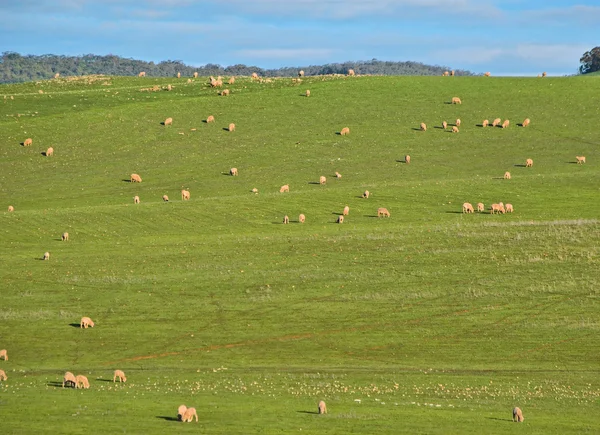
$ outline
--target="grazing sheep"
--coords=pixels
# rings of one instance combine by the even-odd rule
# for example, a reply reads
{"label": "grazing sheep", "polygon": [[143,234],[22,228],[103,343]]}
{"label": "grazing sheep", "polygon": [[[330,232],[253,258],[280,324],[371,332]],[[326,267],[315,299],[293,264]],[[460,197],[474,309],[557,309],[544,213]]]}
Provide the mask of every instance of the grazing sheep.
{"label": "grazing sheep", "polygon": [[411,160],[411,159],[410,155],[405,155],[405,162],[406,164],[410,164]]}
{"label": "grazing sheep", "polygon": [[61,237],[62,239],[62,241],[69,241],[69,234],[68,232],[64,232]]}
{"label": "grazing sheep", "polygon": [[77,375],[76,378],[75,388],[82,388],[89,389],[90,387],[90,385],[87,377],[83,375]]}
{"label": "grazing sheep", "polygon": [[[577,164],[582,164],[586,163],[586,159],[585,156],[576,156]],[[12,207],[9,207],[9,211],[12,211],[11,208]]]}
{"label": "grazing sheep", "polygon": [[453,69],[450,73],[450,76],[455,76],[455,72]]}
{"label": "grazing sheep", "polygon": [[368,199],[370,195],[370,193],[367,189],[363,194],[363,196],[362,194],[363,198]]}
{"label": "grazing sheep", "polygon": [[215,121],[215,119],[213,115],[211,115],[206,119],[206,123],[216,122]]}
{"label": "grazing sheep", "polygon": [[166,119],[163,124],[165,125],[163,126],[172,125],[173,121],[174,120],[170,117]]}
{"label": "grazing sheep", "polygon": [[298,77],[304,77],[304,73],[305,74],[303,70],[300,70],[298,74]]}
{"label": "grazing sheep", "polygon": [[116,382],[117,377],[119,380],[119,382],[126,382],[127,380],[127,379],[124,372],[121,370],[116,370],[114,371],[113,382]]}
{"label": "grazing sheep", "polygon": [[545,73],[544,71],[542,74],[542,77],[546,77],[547,75],[546,71]]}
{"label": "grazing sheep", "polygon": [[526,118],[522,123],[522,127],[527,127],[530,123],[530,119],[528,118]]}
{"label": "grazing sheep", "polygon": [[347,135],[351,132],[350,131],[348,127],[345,127],[341,129],[340,134],[341,135]]}
{"label": "grazing sheep", "polygon": [[0,359],[5,359],[3,360],[8,361],[7,351],[6,349],[2,349],[1,351],[0,349]]}
{"label": "grazing sheep", "polygon": [[182,416],[182,422],[192,422],[194,417],[195,417],[197,423],[198,421],[198,417],[195,408],[191,407],[186,409],[186,410]]}
{"label": "grazing sheep", "polygon": [[169,200],[168,196],[167,195],[163,195],[162,198],[162,199],[164,202],[168,202]]}
{"label": "grazing sheep", "polygon": [[189,200],[190,198],[190,192],[187,190],[181,190],[182,201],[183,200]]}
{"label": "grazing sheep", "polygon": [[533,160],[529,158],[526,161],[526,165],[524,166],[528,167],[532,167],[533,165]]}
{"label": "grazing sheep", "polygon": [[335,175],[335,176],[337,179],[341,179],[342,177],[342,175],[338,172],[336,170]]}
{"label": "grazing sheep", "polygon": [[349,69],[348,72],[348,76],[355,76],[355,71],[353,69]]}
{"label": "grazing sheep", "polygon": [[179,71],[177,74],[177,78],[181,78],[181,74]]}
{"label": "grazing sheep", "polygon": [[453,97],[451,100],[451,104],[462,104],[461,99],[458,97]]}
{"label": "grazing sheep", "polygon": [[378,208],[377,213],[378,217],[390,217],[390,212],[385,208]]}
{"label": "grazing sheep", "polygon": [[283,224],[288,224],[289,222],[289,217],[286,215],[285,215],[283,220]]}
{"label": "grazing sheep", "polygon": [[501,203],[497,203],[499,204],[492,204],[491,207],[491,214],[494,214],[495,212],[503,214],[505,213],[505,209],[503,204]]}
{"label": "grazing sheep", "polygon": [[456,127],[460,127],[461,125],[461,121],[460,119],[456,119],[455,124]]}
{"label": "grazing sheep", "polygon": [[474,213],[473,205],[467,202],[463,204],[462,208],[462,212],[465,213]]}
{"label": "grazing sheep", "polygon": [[56,73],[54,76],[55,79],[58,79],[60,75],[59,73]]}
{"label": "grazing sheep", "polygon": [[486,209],[485,208],[484,204],[480,202],[480,203],[477,204],[477,210],[478,212],[482,212]]}
{"label": "grazing sheep", "polygon": [[221,92],[221,96],[228,96],[230,93],[229,89],[226,89]]}
{"label": "grazing sheep", "polygon": [[513,205],[508,203],[505,205],[505,209],[507,213],[512,213],[514,211],[513,206]]}
{"label": "grazing sheep", "polygon": [[458,133],[459,131],[459,130],[457,126],[453,126],[452,129],[452,133]]}
{"label": "grazing sheep", "polygon": [[320,184],[326,184],[326,177],[324,176],[320,176],[319,183]]}
{"label": "grazing sheep", "polygon": [[138,76],[140,77],[144,77],[146,76],[146,72],[143,71],[139,73]]}
{"label": "grazing sheep", "polygon": [[442,123],[442,127],[444,130],[447,129],[448,124],[446,123],[448,122],[444,121]]}
{"label": "grazing sheep", "polygon": [[487,127],[489,124],[489,122],[486,118],[482,123],[482,127]]}
{"label": "grazing sheep", "polygon": [[421,123],[420,126],[420,130],[422,131],[426,131],[427,129],[427,127],[425,123]]}
{"label": "grazing sheep", "polygon": [[14,207],[11,205],[9,205],[8,208],[8,212],[14,212]]}
{"label": "grazing sheep", "polygon": [[53,156],[54,149],[51,147],[49,147],[46,152],[45,155],[46,157]]}
{"label": "grazing sheep", "polygon": [[449,76],[449,72],[448,71],[444,71],[442,74],[442,76]]}
{"label": "grazing sheep", "polygon": [[320,401],[318,405],[318,413],[321,414],[326,414],[327,412],[326,404],[324,401]]}
{"label": "grazing sheep", "polygon": [[300,214],[298,219],[299,223],[304,223],[305,221],[305,216],[304,214]]}
{"label": "grazing sheep", "polygon": [[505,128],[509,127],[510,121],[507,119],[502,123],[501,128]]}
{"label": "grazing sheep", "polygon": [[501,119],[499,118],[497,118],[493,120],[492,125],[494,127],[498,126],[501,122]]}
{"label": "grazing sheep", "polygon": [[178,420],[181,421],[183,416],[187,410],[187,406],[182,404],[182,405],[179,406],[178,411]]}
{"label": "grazing sheep", "polygon": [[281,187],[279,191],[280,193],[289,192],[289,185],[286,184],[286,185],[281,186]]}
{"label": "grazing sheep", "polygon": [[256,188],[254,188],[250,191],[253,193],[258,194],[258,189]]}
{"label": "grazing sheep", "polygon": [[67,386],[70,382],[74,388],[76,385],[76,378],[74,374],[68,371],[66,372],[65,373],[63,379],[62,387],[64,388],[67,383]]}
{"label": "grazing sheep", "polygon": [[139,196],[135,195],[137,196],[134,196],[134,202],[135,204],[139,204],[140,203],[140,199]]}
{"label": "grazing sheep", "polygon": [[32,138],[28,138],[23,142],[23,146],[31,146],[32,144]]}
{"label": "grazing sheep", "polygon": [[490,77],[491,75],[491,73],[489,72],[485,72],[484,75],[486,77]]}
{"label": "grazing sheep", "polygon": [[45,252],[43,256],[43,260],[49,260],[50,256],[49,252]]}
{"label": "grazing sheep", "polygon": [[197,78],[198,76],[198,72],[194,72],[193,75],[194,78]]}
{"label": "grazing sheep", "polygon": [[508,179],[509,180],[511,179],[511,175],[509,171],[506,171],[504,175],[504,179]]}
{"label": "grazing sheep", "polygon": [[230,85],[233,85],[235,82],[235,78],[233,75],[228,81],[229,86]]}
{"label": "grazing sheep", "polygon": [[228,131],[232,132],[235,131],[235,125],[234,123],[230,123],[228,127]]}
{"label": "grazing sheep", "polygon": [[310,96],[310,90],[306,90],[306,95],[305,93],[306,97],[308,97]]}
{"label": "grazing sheep", "polygon": [[344,221],[344,217],[342,214],[340,217],[339,215],[336,221],[338,224],[342,224]]}
{"label": "grazing sheep", "polygon": [[5,381],[7,380],[7,376],[4,370],[0,369],[0,381]]}
{"label": "grazing sheep", "polygon": [[81,328],[85,328],[92,327],[92,329],[95,325],[91,318],[85,316],[81,318],[80,325]]}
{"label": "grazing sheep", "polygon": [[345,206],[343,210],[343,211],[342,215],[347,216],[349,213],[349,206]]}
{"label": "grazing sheep", "polygon": [[254,80],[259,79],[259,77],[257,73],[255,72],[253,72],[251,76],[252,79]]}
{"label": "grazing sheep", "polygon": [[236,168],[231,168],[230,171],[230,175],[233,176],[238,176],[238,169]]}
{"label": "grazing sheep", "polygon": [[136,182],[141,183],[142,181],[141,177],[137,174],[134,173],[130,175],[130,182]]}
{"label": "grazing sheep", "polygon": [[515,407],[513,410],[513,422],[523,422],[524,418],[521,410],[519,407]]}

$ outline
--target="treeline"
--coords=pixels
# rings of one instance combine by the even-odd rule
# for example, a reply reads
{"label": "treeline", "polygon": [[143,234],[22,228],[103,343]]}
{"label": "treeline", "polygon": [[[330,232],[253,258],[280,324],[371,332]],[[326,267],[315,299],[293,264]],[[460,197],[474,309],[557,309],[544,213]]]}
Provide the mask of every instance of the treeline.
{"label": "treeline", "polygon": [[[191,77],[195,71],[202,76],[216,76],[220,75],[249,76],[254,72],[264,77],[296,76],[299,70],[303,70],[306,76],[330,74],[346,74],[349,69],[353,69],[358,74],[385,75],[441,75],[448,67],[427,65],[417,62],[395,62],[374,60],[295,67],[287,67],[275,69],[267,69],[239,64],[225,67],[213,64],[196,67],[186,65],[182,62],[169,60],[157,63],[125,58],[113,55],[100,56],[91,54],[79,56],[43,55],[22,55],[12,52],[3,52],[0,61],[0,83],[7,83],[40,80],[53,78],[57,72],[62,76],[77,76],[97,74],[125,76],[136,76],[142,71],[146,72],[146,76],[163,77],[172,77],[179,73],[185,77]],[[469,71],[457,70],[456,75],[473,75]]]}

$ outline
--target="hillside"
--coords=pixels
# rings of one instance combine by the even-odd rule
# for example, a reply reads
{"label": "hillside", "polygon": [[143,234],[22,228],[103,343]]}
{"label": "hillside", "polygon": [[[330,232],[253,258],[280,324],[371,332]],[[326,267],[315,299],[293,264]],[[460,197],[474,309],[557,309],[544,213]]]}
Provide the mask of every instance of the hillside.
{"label": "hillside", "polygon": [[[0,206],[0,279],[3,285],[0,313],[0,349],[7,349],[9,359],[0,362],[9,379],[0,382],[0,426],[5,433],[132,433],[273,434],[289,433],[318,434],[509,434],[516,430],[537,434],[593,434],[600,425],[597,342],[600,307],[598,281],[600,234],[597,79],[593,78],[379,77],[315,76],[303,80],[238,78],[224,97],[206,79],[88,76],[0,86]],[[88,376],[90,389],[61,388],[65,371]],[[198,409],[199,423],[177,423],[177,407],[182,404]],[[491,203],[513,204],[514,213],[489,214]],[[509,128],[480,127],[482,120],[510,119]],[[484,213],[461,213],[464,202],[486,204]],[[516,427],[511,421],[513,406],[522,408],[526,421]],[[127,383],[112,383],[115,368],[126,372]],[[93,318],[94,328],[79,328],[82,316]],[[327,402],[328,415],[316,415],[319,400]],[[390,218],[376,218],[380,206],[389,209]],[[335,223],[345,206],[350,210],[342,224]],[[141,175],[142,183],[129,182],[132,172]],[[190,190],[190,201],[181,200],[181,189]],[[586,164],[576,164],[576,156],[587,156]],[[518,126],[526,117],[532,120],[528,128]],[[449,131],[459,117],[459,133]],[[453,96],[461,97],[462,104],[449,104]],[[278,192],[287,183],[290,193]]]}

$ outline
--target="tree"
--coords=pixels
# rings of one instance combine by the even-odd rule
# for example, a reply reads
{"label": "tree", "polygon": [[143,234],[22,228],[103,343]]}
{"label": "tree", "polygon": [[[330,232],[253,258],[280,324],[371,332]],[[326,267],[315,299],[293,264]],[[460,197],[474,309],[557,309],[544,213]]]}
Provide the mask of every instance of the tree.
{"label": "tree", "polygon": [[600,46],[598,46],[585,53],[580,59],[581,64],[578,71],[582,74],[591,73],[591,72],[600,71]]}

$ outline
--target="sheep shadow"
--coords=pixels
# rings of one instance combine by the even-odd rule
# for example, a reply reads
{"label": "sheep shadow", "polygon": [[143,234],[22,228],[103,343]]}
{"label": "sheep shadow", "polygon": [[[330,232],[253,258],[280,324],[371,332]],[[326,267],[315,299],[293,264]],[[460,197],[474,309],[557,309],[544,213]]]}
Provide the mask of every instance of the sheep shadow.
{"label": "sheep shadow", "polygon": [[434,126],[433,128],[437,129],[441,129],[444,130],[444,127],[442,126]]}
{"label": "sheep shadow", "polygon": [[228,127],[223,127],[222,130],[225,131],[230,132],[231,130],[230,131]]}
{"label": "sheep shadow", "polygon": [[319,182],[312,181],[308,182],[308,184],[315,185],[320,185],[320,182]]}
{"label": "sheep shadow", "polygon": [[95,380],[103,382],[111,382],[112,384],[113,380],[111,379],[98,378]]}
{"label": "sheep shadow", "polygon": [[578,162],[576,161],[568,161],[565,163],[574,164],[578,164]]}
{"label": "sheep shadow", "polygon": [[485,128],[483,124],[476,124],[476,128],[477,127]]}
{"label": "sheep shadow", "polygon": [[379,216],[377,215],[364,215],[364,217],[373,218],[379,218]]}
{"label": "sheep shadow", "polygon": [[227,176],[231,176],[230,172],[221,172],[222,175]]}
{"label": "sheep shadow", "polygon": [[300,411],[297,411],[297,413],[312,414],[319,414],[319,412],[317,411],[309,411],[304,410]]}
{"label": "sheep shadow", "polygon": [[515,422],[511,419],[500,418],[494,417],[485,417],[486,419],[500,421],[513,423]]}
{"label": "sheep shadow", "polygon": [[40,153],[42,156],[46,156],[47,158],[47,153],[48,152],[44,151]]}
{"label": "sheep shadow", "polygon": [[515,164],[514,167],[526,167],[526,165],[524,164]]}
{"label": "sheep shadow", "polygon": [[161,419],[168,421],[175,421],[180,422],[179,418],[175,417],[167,416],[156,416],[156,418]]}
{"label": "sheep shadow", "polygon": [[447,211],[444,213],[457,214],[463,214],[463,212],[461,211]]}
{"label": "sheep shadow", "polygon": [[51,382],[47,382],[46,385],[52,387],[61,387],[62,389],[63,385],[62,382],[54,381],[49,381]]}
{"label": "sheep shadow", "polygon": [[163,121],[164,122],[160,122],[160,125],[165,126],[165,122]]}
{"label": "sheep shadow", "polygon": [[122,179],[122,182],[125,182],[132,183],[131,179]]}
{"label": "sheep shadow", "polygon": [[204,122],[202,123],[208,124],[208,121],[206,119],[201,121]]}
{"label": "sheep shadow", "polygon": [[333,212],[331,213],[332,215],[343,216],[343,213],[337,212]]}
{"label": "sheep shadow", "polygon": [[70,323],[69,326],[77,328],[81,328],[81,324],[79,323]]}
{"label": "sheep shadow", "polygon": [[412,129],[412,130],[417,131],[422,131],[421,128],[417,128],[415,127],[413,128]]}

